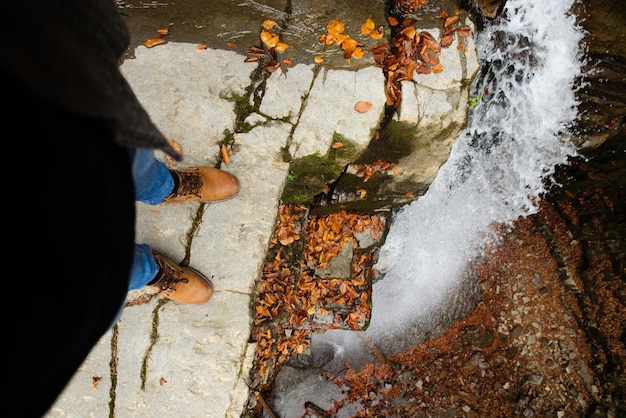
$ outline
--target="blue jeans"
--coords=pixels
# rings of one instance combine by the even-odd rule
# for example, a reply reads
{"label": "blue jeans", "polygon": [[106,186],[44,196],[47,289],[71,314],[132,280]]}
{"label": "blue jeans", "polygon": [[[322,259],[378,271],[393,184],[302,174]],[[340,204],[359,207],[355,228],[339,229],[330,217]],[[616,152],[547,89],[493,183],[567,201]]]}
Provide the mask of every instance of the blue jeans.
{"label": "blue jeans", "polygon": [[[132,161],[132,171],[135,190],[135,200],[152,205],[160,204],[173,190],[175,182],[165,164],[155,158],[153,149],[129,149]],[[135,249],[129,281],[129,290],[140,289],[154,279],[159,270],[151,249],[147,244],[135,244]]]}

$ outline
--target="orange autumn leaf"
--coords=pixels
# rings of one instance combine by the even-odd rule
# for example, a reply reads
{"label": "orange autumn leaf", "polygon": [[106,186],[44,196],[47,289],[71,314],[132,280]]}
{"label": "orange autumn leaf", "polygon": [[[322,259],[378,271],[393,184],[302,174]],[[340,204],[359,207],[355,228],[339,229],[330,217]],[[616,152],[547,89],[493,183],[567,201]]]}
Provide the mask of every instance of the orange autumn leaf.
{"label": "orange autumn leaf", "polygon": [[360,101],[355,104],[354,108],[357,112],[361,113],[365,113],[372,109],[372,103],[367,101]]}
{"label": "orange autumn leaf", "polygon": [[316,63],[320,63],[324,61],[324,58],[320,56],[314,56],[314,60]]}
{"label": "orange autumn leaf", "polygon": [[355,58],[359,59],[364,57],[365,53],[365,52],[362,48],[358,47],[352,52],[352,57]]}
{"label": "orange autumn leaf", "polygon": [[267,19],[262,22],[261,26],[265,29],[269,30],[276,26],[276,22],[270,19]]}
{"label": "orange autumn leaf", "polygon": [[223,161],[226,165],[229,165],[230,163],[230,157],[227,149],[225,144],[222,144],[221,147],[221,153]]}
{"label": "orange autumn leaf", "polygon": [[290,46],[287,44],[282,42],[278,42],[275,47],[275,51],[280,52],[284,52]]}
{"label": "orange autumn leaf", "polygon": [[432,67],[432,71],[435,73],[439,73],[444,71],[443,66],[439,63]]}
{"label": "orange autumn leaf", "polygon": [[381,26],[379,28],[375,30],[370,33],[370,37],[375,40],[378,40],[382,38],[384,34],[384,28],[385,27]]}
{"label": "orange autumn leaf", "polygon": [[144,42],[144,45],[148,48],[154,47],[154,46],[166,43],[166,40],[165,40],[161,38],[151,38]]}
{"label": "orange autumn leaf", "polygon": [[199,44],[196,48],[199,50],[203,50],[207,49],[207,45],[205,44]]}
{"label": "orange autumn leaf", "polygon": [[454,15],[446,18],[444,22],[444,28],[447,28],[454,24],[459,20],[459,16],[458,15]]}
{"label": "orange autumn leaf", "polygon": [[341,46],[343,50],[347,52],[351,52],[355,50],[358,44],[356,40],[352,38],[349,38],[342,42]]}
{"label": "orange autumn leaf", "polygon": [[292,65],[292,61],[289,59],[283,59],[283,63],[287,66],[291,66]]}
{"label": "orange autumn leaf", "polygon": [[237,47],[238,45],[236,43],[232,42],[227,42],[227,46],[232,47]]}
{"label": "orange autumn leaf", "polygon": [[341,142],[339,141],[332,143],[332,148],[335,149],[337,149],[342,147],[345,145]]}
{"label": "orange autumn leaf", "polygon": [[398,20],[391,16],[390,15],[387,19],[389,23],[391,26],[395,26],[399,24]]}
{"label": "orange autumn leaf", "polygon": [[157,33],[158,33],[163,36],[166,35],[168,35],[169,31],[169,29],[167,28],[163,28],[161,29],[157,29]]}
{"label": "orange autumn leaf", "polygon": [[[170,143],[171,147],[180,154],[182,154],[182,148],[180,144],[175,140],[171,140]],[[173,158],[167,154],[165,154],[165,158],[172,166],[176,166],[178,162]]]}
{"label": "orange autumn leaf", "polygon": [[333,35],[337,35],[343,33],[345,29],[345,23],[341,21],[337,20],[333,20],[327,24],[327,30],[329,34]]}
{"label": "orange autumn leaf", "polygon": [[264,44],[270,48],[274,47],[278,44],[279,40],[279,36],[273,32],[267,30],[263,30],[262,32],[261,30],[260,38]]}
{"label": "orange autumn leaf", "polygon": [[373,20],[369,18],[368,18],[365,23],[361,26],[361,34],[368,35],[374,30],[375,26],[375,24]]}

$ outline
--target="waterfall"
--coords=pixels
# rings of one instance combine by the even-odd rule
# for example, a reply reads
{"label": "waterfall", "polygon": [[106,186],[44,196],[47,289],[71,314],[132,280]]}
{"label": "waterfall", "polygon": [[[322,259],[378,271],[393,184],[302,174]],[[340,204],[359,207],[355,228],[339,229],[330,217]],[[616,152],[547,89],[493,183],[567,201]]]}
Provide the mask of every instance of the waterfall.
{"label": "waterfall", "polygon": [[[517,218],[535,213],[540,199],[550,185],[555,168],[577,154],[568,137],[568,128],[577,116],[576,83],[581,75],[583,34],[570,10],[574,0],[508,0],[502,14],[476,35],[476,45],[482,68],[471,87],[471,97],[477,98],[477,106],[470,110],[468,126],[455,142],[449,158],[424,196],[394,214],[390,230],[375,267],[379,279],[373,284],[371,322],[366,334],[387,352],[403,349],[401,338],[421,332],[427,337],[440,324],[437,320],[462,307],[472,287],[467,285],[467,266],[496,235],[491,228],[495,224],[509,225]],[[315,337],[332,343],[342,351],[356,338],[347,331],[330,331]],[[406,344],[421,342],[414,339]]]}

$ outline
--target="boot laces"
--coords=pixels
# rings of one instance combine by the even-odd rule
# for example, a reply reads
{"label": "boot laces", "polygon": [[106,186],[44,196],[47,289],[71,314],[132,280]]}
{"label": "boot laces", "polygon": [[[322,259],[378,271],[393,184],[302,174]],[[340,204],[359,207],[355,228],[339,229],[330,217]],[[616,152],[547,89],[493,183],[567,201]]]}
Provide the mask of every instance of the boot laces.
{"label": "boot laces", "polygon": [[171,197],[182,197],[192,195],[200,198],[201,196],[200,192],[203,185],[200,170],[192,170],[186,171],[170,170],[178,176],[179,182],[178,187],[176,191],[172,193]]}
{"label": "boot laces", "polygon": [[154,285],[158,287],[160,292],[167,291],[175,291],[175,288],[178,283],[188,283],[188,279],[184,277],[184,271],[180,267],[160,256],[155,255],[156,260],[157,260],[161,270],[155,284]]}

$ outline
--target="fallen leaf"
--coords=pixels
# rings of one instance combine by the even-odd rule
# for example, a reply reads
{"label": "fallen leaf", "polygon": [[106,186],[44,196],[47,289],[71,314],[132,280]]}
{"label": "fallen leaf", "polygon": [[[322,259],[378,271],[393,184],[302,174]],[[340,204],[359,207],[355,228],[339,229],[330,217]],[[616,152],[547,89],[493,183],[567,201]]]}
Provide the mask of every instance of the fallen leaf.
{"label": "fallen leaf", "polygon": [[372,109],[372,103],[367,101],[360,101],[358,102],[357,102],[354,108],[357,112],[361,113],[365,113]]}
{"label": "fallen leaf", "polygon": [[[170,146],[176,151],[180,154],[182,155],[182,148],[180,144],[175,140],[171,140],[170,142]],[[172,166],[176,166],[178,162],[173,158],[167,154],[165,154],[165,158]]]}
{"label": "fallen leaf", "polygon": [[378,28],[370,33],[370,37],[375,40],[378,40],[382,38],[384,34],[384,28],[383,26],[379,26]]}
{"label": "fallen leaf", "polygon": [[320,63],[324,61],[324,58],[320,56],[314,56],[314,60],[316,63]]}
{"label": "fallen leaf", "polygon": [[278,42],[275,47],[275,51],[278,52],[283,52],[290,47],[289,46],[289,45],[285,43],[281,42]]}
{"label": "fallen leaf", "polygon": [[375,26],[375,25],[374,21],[370,18],[368,18],[365,23],[361,26],[361,34],[368,35],[374,30]]}
{"label": "fallen leaf", "polygon": [[465,26],[460,27],[457,32],[457,35],[462,38],[466,38],[470,37],[471,33],[471,27],[467,25],[463,25]]}
{"label": "fallen leaf", "polygon": [[165,378],[161,377],[159,380],[160,385],[163,385],[168,382],[167,381]]}
{"label": "fallen leaf", "polygon": [[289,59],[283,59],[283,63],[287,66],[291,66],[292,65],[292,61]]}
{"label": "fallen leaf", "polygon": [[458,21],[459,20],[459,16],[458,15],[454,15],[446,18],[444,22],[444,28],[446,28],[452,25]]}
{"label": "fallen leaf", "polygon": [[157,31],[159,34],[165,36],[163,35],[168,35],[169,31],[169,29],[167,28],[163,28],[161,29],[157,29]]}
{"label": "fallen leaf", "polygon": [[332,143],[332,148],[335,149],[337,149],[342,147],[345,145],[341,142],[339,141]]}
{"label": "fallen leaf", "polygon": [[221,153],[223,161],[226,165],[229,165],[230,163],[230,157],[227,149],[225,144],[222,144],[221,147]]}
{"label": "fallen leaf", "polygon": [[264,31],[261,31],[260,38],[264,44],[270,48],[274,47],[278,44],[279,40],[279,36],[275,33],[271,31],[266,30],[262,30]]}
{"label": "fallen leaf", "polygon": [[270,19],[267,19],[262,22],[261,26],[266,29],[272,29],[276,24],[276,22]]}
{"label": "fallen leaf", "polygon": [[167,42],[165,39],[159,38],[151,38],[144,42],[144,45],[148,48],[154,47],[154,46],[166,43]]}
{"label": "fallen leaf", "polygon": [[236,43],[232,42],[227,42],[227,46],[232,47],[237,47],[238,45]]}
{"label": "fallen leaf", "polygon": [[445,35],[447,36],[443,36],[441,40],[440,45],[445,48],[451,45],[453,41],[453,36],[451,35]]}
{"label": "fallen leaf", "polygon": [[93,378],[92,376],[92,386],[93,388],[97,388],[98,384],[102,378],[103,377],[98,377],[94,376]]}
{"label": "fallen leaf", "polygon": [[203,44],[201,44],[197,46],[198,51],[199,50],[203,50],[207,49],[207,45]]}
{"label": "fallen leaf", "polygon": [[327,29],[329,34],[333,35],[337,35],[343,33],[345,29],[345,23],[341,21],[337,20],[333,20],[327,24]]}
{"label": "fallen leaf", "polygon": [[387,19],[389,23],[391,26],[395,26],[399,24],[398,20],[391,16],[390,15]]}
{"label": "fallen leaf", "polygon": [[266,72],[272,73],[279,69],[280,67],[280,63],[273,61],[271,62],[269,62],[265,63],[263,67]]}

